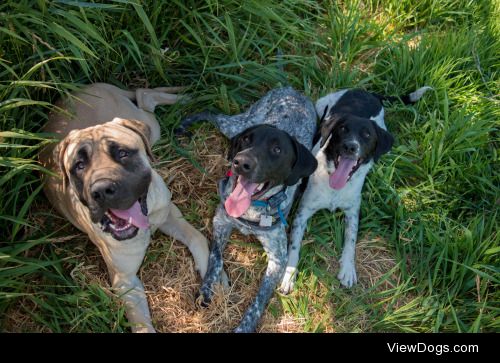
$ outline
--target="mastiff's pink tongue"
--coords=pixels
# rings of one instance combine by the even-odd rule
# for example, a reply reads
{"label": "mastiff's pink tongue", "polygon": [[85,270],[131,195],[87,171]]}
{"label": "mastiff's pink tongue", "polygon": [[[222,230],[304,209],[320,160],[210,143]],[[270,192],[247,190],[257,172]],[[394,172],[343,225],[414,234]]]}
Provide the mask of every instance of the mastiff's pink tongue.
{"label": "mastiff's pink tongue", "polygon": [[149,227],[148,218],[142,212],[141,207],[138,201],[136,201],[131,208],[126,210],[110,209],[113,214],[118,217],[127,221],[135,226],[139,228],[147,229]]}
{"label": "mastiff's pink tongue", "polygon": [[334,189],[338,190],[343,188],[347,182],[349,177],[349,174],[356,163],[356,160],[340,157],[338,166],[334,172],[330,175],[329,182],[330,187]]}
{"label": "mastiff's pink tongue", "polygon": [[251,201],[251,197],[258,185],[257,183],[252,183],[247,181],[241,176],[239,176],[236,182],[236,186],[232,193],[229,195],[224,204],[225,208],[227,212],[231,217],[238,218],[245,213],[246,210],[250,207]]}

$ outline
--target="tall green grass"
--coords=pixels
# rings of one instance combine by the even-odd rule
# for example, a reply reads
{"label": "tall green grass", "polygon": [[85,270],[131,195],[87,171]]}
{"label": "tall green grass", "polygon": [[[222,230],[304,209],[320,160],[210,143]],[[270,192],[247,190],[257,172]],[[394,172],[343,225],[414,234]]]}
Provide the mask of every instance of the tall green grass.
{"label": "tall green grass", "polygon": [[[0,330],[13,304],[23,300],[25,313],[50,331],[123,331],[127,329],[122,307],[101,288],[77,273],[82,251],[73,251],[71,245],[53,242],[72,232],[50,208],[41,192],[39,174],[47,171],[37,163],[37,152],[51,140],[39,132],[56,98],[86,83],[100,81],[131,87],[138,85],[190,85],[191,103],[157,111],[166,143],[181,115],[212,107],[227,113],[240,112],[271,88],[289,83],[314,98],[343,87],[360,87],[392,95],[404,94],[424,85],[435,87],[416,106],[387,105],[386,123],[397,139],[393,149],[371,173],[364,189],[360,238],[379,237],[395,257],[395,267],[382,276],[377,286],[368,290],[359,286],[350,292],[339,288],[329,262],[339,256],[342,231],[341,214],[318,213],[310,223],[306,238],[315,242],[303,247],[297,291],[289,297],[280,297],[281,310],[305,319],[305,331],[320,331],[331,325],[338,331],[495,331],[499,330],[499,243],[498,226],[499,186],[498,149],[500,33],[498,1],[426,0],[320,2],[299,0],[269,2],[253,1],[124,1],[98,2],[24,0],[3,2],[0,6],[0,287]],[[328,286],[328,292],[314,297],[320,286]],[[172,157],[159,148],[159,158],[165,160]],[[325,310],[329,313],[318,318],[313,312]],[[276,57],[278,48],[284,55],[280,60]]]}

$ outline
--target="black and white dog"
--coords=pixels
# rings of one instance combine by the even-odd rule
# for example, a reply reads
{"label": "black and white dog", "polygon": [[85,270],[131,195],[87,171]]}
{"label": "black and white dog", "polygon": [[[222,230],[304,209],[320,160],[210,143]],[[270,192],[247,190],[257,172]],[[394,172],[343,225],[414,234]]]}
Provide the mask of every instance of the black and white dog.
{"label": "black and white dog", "polygon": [[231,168],[228,176],[219,183],[219,193],[221,201],[213,220],[213,236],[207,272],[200,291],[205,304],[209,303],[213,293],[213,285],[220,281],[223,270],[223,251],[234,227],[246,235],[255,235],[262,245],[268,256],[268,265],[258,293],[245,313],[235,332],[251,332],[255,330],[266,306],[284,273],[287,260],[287,251],[286,218],[290,210],[301,178],[311,175],[317,167],[317,162],[310,150],[316,128],[316,113],[313,104],[307,97],[289,87],[272,90],[244,113],[235,116],[217,115],[206,112],[194,115],[183,120],[180,127],[181,132],[195,122],[203,120],[211,121],[226,136],[232,139],[228,158],[231,162]]}
{"label": "black and white dog", "polygon": [[[287,268],[279,289],[286,294],[292,290],[295,282],[302,238],[309,218],[321,209],[329,209],[332,213],[338,208],[344,211],[346,226],[344,238],[344,247],[340,261],[340,270],[338,277],[342,285],[350,287],[357,282],[355,263],[355,245],[357,238],[362,187],[367,174],[377,160],[391,149],[394,138],[385,130],[383,100],[395,101],[397,97],[386,97],[356,89],[348,89],[332,93],[316,101],[316,112],[323,117],[320,126],[320,141],[312,148],[318,162],[318,168],[310,178],[300,203],[292,228]],[[414,92],[400,98],[406,104],[415,103],[431,87],[422,87]]]}

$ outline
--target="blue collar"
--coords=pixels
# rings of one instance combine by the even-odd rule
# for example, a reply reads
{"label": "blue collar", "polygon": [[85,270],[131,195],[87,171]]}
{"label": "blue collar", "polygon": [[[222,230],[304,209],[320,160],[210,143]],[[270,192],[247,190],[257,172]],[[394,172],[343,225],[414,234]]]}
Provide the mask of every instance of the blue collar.
{"label": "blue collar", "polygon": [[279,218],[282,224],[286,227],[288,226],[285,218],[281,208],[281,203],[285,201],[287,198],[285,191],[286,191],[286,187],[279,192],[272,196],[266,200],[255,200],[251,202],[251,205],[259,207],[265,207],[269,211],[272,209],[276,208],[278,213]]}

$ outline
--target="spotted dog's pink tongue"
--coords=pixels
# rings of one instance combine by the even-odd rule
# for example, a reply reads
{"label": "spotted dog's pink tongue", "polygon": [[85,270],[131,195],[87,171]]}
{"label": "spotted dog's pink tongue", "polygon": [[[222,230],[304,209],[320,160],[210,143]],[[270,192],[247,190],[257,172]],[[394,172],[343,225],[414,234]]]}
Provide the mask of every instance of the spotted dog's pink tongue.
{"label": "spotted dog's pink tongue", "polygon": [[343,188],[347,182],[349,177],[349,174],[356,163],[356,160],[340,157],[339,160],[339,164],[335,171],[330,175],[329,182],[330,187],[334,189],[338,190]]}
{"label": "spotted dog's pink tongue", "polygon": [[239,176],[236,182],[236,186],[232,193],[229,195],[224,204],[225,208],[227,212],[231,217],[238,218],[245,213],[250,206],[251,202],[251,197],[258,185],[257,183],[252,183],[247,181],[241,176]]}
{"label": "spotted dog's pink tongue", "polygon": [[149,227],[148,218],[142,213],[141,206],[137,200],[130,209],[125,210],[111,209],[109,210],[116,216],[127,221],[135,226],[139,228],[147,229]]}

